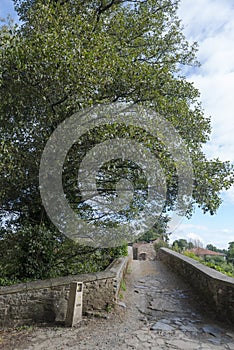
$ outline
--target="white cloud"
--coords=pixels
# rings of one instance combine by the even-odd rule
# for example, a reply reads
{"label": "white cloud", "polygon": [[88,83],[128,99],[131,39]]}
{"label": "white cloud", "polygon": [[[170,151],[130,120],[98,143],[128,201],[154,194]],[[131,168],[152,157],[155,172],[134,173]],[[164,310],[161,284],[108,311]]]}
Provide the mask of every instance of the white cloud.
{"label": "white cloud", "polygon": [[189,232],[186,236],[188,241],[200,241],[204,246],[204,241],[202,237],[199,235],[195,233],[191,232],[190,234]]}
{"label": "white cloud", "polygon": [[229,242],[234,240],[234,229],[227,227],[219,228],[215,229],[211,227],[203,225],[195,224],[183,224],[175,231],[169,236],[169,241],[171,245],[174,241],[180,239],[185,239],[188,241],[192,240],[193,241],[199,240],[202,244],[204,248],[208,244],[212,244],[219,248],[223,249],[223,248],[227,249]]}
{"label": "white cloud", "polygon": [[234,88],[234,72],[229,73],[218,74],[214,73],[213,76],[203,75],[191,76],[190,80],[195,82],[195,84],[201,92],[201,96],[206,115],[211,116],[212,133],[210,142],[203,148],[209,157],[218,157],[223,160],[229,160],[234,162],[234,100],[233,96]]}
{"label": "white cloud", "polygon": [[[234,163],[234,4],[233,0],[199,0],[193,1],[181,0],[179,15],[184,25],[184,32],[189,42],[198,41],[198,59],[201,63],[201,67],[185,70],[188,79],[198,88],[201,93],[201,100],[205,115],[211,117],[211,123],[212,129],[211,140],[204,146],[204,151],[208,157],[213,158],[219,157],[222,160],[229,160]],[[220,248],[227,248],[229,242],[234,240],[234,224],[233,220],[234,190],[234,185],[230,190],[221,194],[224,202],[219,212],[212,217],[208,215],[204,216],[196,212],[194,216],[188,221],[183,222],[173,233],[170,237],[171,244],[176,239],[198,239],[204,242],[204,246],[211,243]]]}
{"label": "white cloud", "polygon": [[198,233],[190,232],[186,233],[180,230],[180,231],[174,233],[169,237],[169,241],[171,245],[173,242],[174,241],[180,239],[186,239],[188,242],[193,241],[191,242],[197,241],[201,242],[202,246],[205,246],[205,242],[201,235],[197,234]]}
{"label": "white cloud", "polygon": [[194,1],[182,0],[181,3],[179,13],[180,17],[183,19],[183,23],[185,27],[186,34],[193,40],[201,41],[203,37],[208,37],[214,32],[222,30],[223,25],[232,18],[232,14],[231,14],[233,7],[232,1],[228,0],[223,0],[222,2],[219,0],[198,0]]}
{"label": "white cloud", "polygon": [[193,70],[192,74],[189,78],[201,92],[201,98],[206,115],[211,117],[211,124],[213,129],[210,142],[205,146],[204,150],[209,157],[218,157],[222,160],[229,160],[234,162],[234,100],[233,96],[234,88],[234,10],[234,3],[230,0],[218,1],[220,0],[199,0],[192,2],[186,0],[182,0],[179,14],[185,26],[185,33],[191,41],[197,40],[199,45],[198,58],[202,65],[199,69]]}

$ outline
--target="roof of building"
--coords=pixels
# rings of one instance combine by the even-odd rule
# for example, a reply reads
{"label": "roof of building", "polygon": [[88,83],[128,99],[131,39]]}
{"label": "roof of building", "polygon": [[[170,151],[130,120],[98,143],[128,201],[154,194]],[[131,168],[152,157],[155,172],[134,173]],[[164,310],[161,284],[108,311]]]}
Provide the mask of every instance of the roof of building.
{"label": "roof of building", "polygon": [[218,252],[213,251],[206,249],[198,247],[199,248],[193,248],[188,250],[188,251],[193,253],[198,256],[210,255],[213,256],[225,256],[225,254]]}

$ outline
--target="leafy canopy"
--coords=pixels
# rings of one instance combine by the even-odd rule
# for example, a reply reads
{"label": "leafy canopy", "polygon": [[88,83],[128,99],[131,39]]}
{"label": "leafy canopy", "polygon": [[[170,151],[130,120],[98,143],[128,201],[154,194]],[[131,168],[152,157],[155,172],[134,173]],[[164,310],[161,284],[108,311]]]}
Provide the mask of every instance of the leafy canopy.
{"label": "leafy canopy", "polygon": [[[210,119],[205,117],[199,101],[199,91],[182,74],[182,67],[188,65],[197,65],[196,56],[196,44],[189,44],[183,34],[181,23],[177,16],[179,0],[114,0],[74,1],[14,0],[15,5],[22,22],[20,26],[3,26],[0,32],[1,47],[0,54],[0,121],[1,141],[0,184],[1,216],[14,223],[14,228],[21,229],[26,223],[30,225],[50,225],[40,199],[38,176],[39,165],[43,149],[50,135],[61,122],[76,112],[88,107],[109,102],[116,102],[141,104],[152,109],[173,124],[185,141],[193,163],[194,175],[194,183],[192,203],[188,213],[192,213],[193,208],[196,204],[205,212],[215,213],[221,203],[220,192],[230,187],[233,182],[233,169],[229,162],[223,162],[218,159],[208,160],[201,149],[209,139],[210,129]],[[117,126],[109,126],[109,130],[101,128],[84,135],[81,144],[76,144],[71,151],[64,166],[64,184],[68,198],[76,209],[82,201],[79,191],[74,191],[77,169],[84,154],[96,144],[106,139],[108,134],[126,136],[144,143],[152,152],[156,152],[166,173],[168,183],[167,202],[168,209],[173,208],[173,203],[177,190],[177,180],[170,174],[173,165],[160,145],[142,130],[125,128],[119,130]],[[108,164],[101,171],[111,174],[101,190],[104,197],[110,189],[114,191],[117,176],[113,171],[113,164]],[[124,170],[127,175],[139,171],[130,163],[121,164],[122,170],[128,165],[130,170]],[[115,164],[115,169],[121,165]]]}

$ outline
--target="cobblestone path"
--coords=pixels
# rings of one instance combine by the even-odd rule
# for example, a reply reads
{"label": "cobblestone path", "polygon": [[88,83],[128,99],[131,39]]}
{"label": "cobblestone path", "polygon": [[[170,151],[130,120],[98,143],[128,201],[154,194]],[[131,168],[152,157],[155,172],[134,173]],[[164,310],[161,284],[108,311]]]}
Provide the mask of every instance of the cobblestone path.
{"label": "cobblestone path", "polygon": [[20,340],[3,344],[3,349],[10,350],[110,350],[124,350],[131,349],[142,350],[155,349],[216,350],[223,349],[234,350],[234,329],[230,326],[216,322],[213,312],[208,312],[206,306],[198,296],[194,295],[190,287],[171,272],[159,261],[133,261],[130,267],[131,271],[126,276],[126,291],[121,291],[123,297],[116,309],[100,317],[85,317],[80,325],[72,329],[61,327],[36,327],[31,330]]}

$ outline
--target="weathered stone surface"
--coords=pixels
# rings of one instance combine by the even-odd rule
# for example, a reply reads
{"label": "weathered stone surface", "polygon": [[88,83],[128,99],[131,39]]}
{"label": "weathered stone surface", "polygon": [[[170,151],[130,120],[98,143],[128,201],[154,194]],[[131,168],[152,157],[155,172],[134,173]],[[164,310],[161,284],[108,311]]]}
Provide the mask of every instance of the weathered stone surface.
{"label": "weathered stone surface", "polygon": [[222,344],[221,343],[221,339],[213,338],[209,338],[208,341],[213,344],[218,345]]}
{"label": "weathered stone surface", "polygon": [[181,327],[180,325],[180,330],[183,332],[195,332],[195,334],[198,330],[197,328],[191,325],[182,325]]}
{"label": "weathered stone surface", "polygon": [[150,302],[150,304],[149,308],[155,310],[161,311],[174,312],[176,311],[176,308],[170,300],[164,300],[166,299],[161,296],[157,298]]}
{"label": "weathered stone surface", "polygon": [[118,304],[116,305],[122,306],[120,307],[126,308],[126,304],[124,302],[120,301],[116,303]]}
{"label": "weathered stone surface", "polygon": [[174,329],[175,328],[161,321],[156,322],[154,325],[152,325],[150,329],[154,331],[159,331],[172,332]]}
{"label": "weathered stone surface", "polygon": [[179,339],[180,340],[175,339],[171,339],[173,340],[166,341],[166,344],[170,346],[171,348],[174,347],[177,349],[184,350],[198,350],[200,348],[200,344],[197,342],[192,341],[188,339],[189,340],[185,340]]}
{"label": "weathered stone surface", "polygon": [[[67,350],[174,350],[234,350],[231,328],[224,324],[217,324],[215,318],[210,318],[205,309],[200,311],[200,297],[196,302],[196,294],[187,294],[189,298],[180,298],[178,292],[187,288],[185,283],[163,265],[160,261],[152,262],[143,262],[135,261],[131,268],[131,274],[126,274],[126,284],[127,288],[123,299],[127,308],[119,307],[107,314],[107,318],[94,317],[84,318],[77,328],[54,327],[36,327],[29,335],[26,342],[22,342],[19,346],[4,347],[4,350],[10,350],[18,348],[18,350],[56,350],[60,349]],[[164,298],[164,304],[172,303],[176,311],[170,312],[149,309],[148,305],[159,296]],[[144,280],[143,284],[148,287],[138,294],[134,294],[134,286],[140,278]],[[217,336],[204,332],[203,328],[208,331],[218,330]],[[161,294],[156,291],[155,287],[168,290]],[[156,330],[150,330],[151,325],[157,325]],[[95,285],[90,284],[90,290],[95,290]],[[137,309],[140,304],[142,313]],[[192,332],[195,328],[198,332]],[[209,339],[216,342],[213,344]],[[145,322],[140,321],[141,317]],[[61,293],[60,289],[56,291]]]}
{"label": "weathered stone surface", "polygon": [[161,346],[165,344],[165,341],[162,339],[160,338],[156,340],[157,345]]}
{"label": "weathered stone surface", "polygon": [[227,344],[230,350],[234,350],[234,342],[230,343]]}
{"label": "weathered stone surface", "polygon": [[135,288],[140,289],[147,289],[150,288],[144,285],[134,285]]}
{"label": "weathered stone surface", "polygon": [[126,344],[130,346],[137,346],[139,344],[139,340],[135,337],[134,338],[130,337],[132,338],[127,338],[125,341]]}
{"label": "weathered stone surface", "polygon": [[234,333],[232,332],[226,332],[226,335],[229,337],[234,339]]}
{"label": "weathered stone surface", "polygon": [[149,243],[144,242],[140,242],[138,243],[134,243],[133,248],[133,259],[136,260],[155,260],[156,256],[156,253],[154,248],[154,244],[153,242]]}
{"label": "weathered stone surface", "polygon": [[234,323],[234,279],[210,268],[202,264],[197,261],[166,248],[160,248],[158,256],[160,260],[161,260],[176,272],[186,279],[200,294],[213,309],[216,310],[218,317],[231,322]]}
{"label": "weathered stone surface", "polygon": [[145,342],[147,342],[151,340],[152,339],[150,335],[143,331],[144,332],[140,331],[139,331],[137,335],[137,337],[140,341],[144,343]]}
{"label": "weathered stone surface", "polygon": [[209,325],[206,325],[202,327],[203,332],[207,333],[214,336],[215,337],[219,337],[222,332],[221,331],[219,328]]}
{"label": "weathered stone surface", "polygon": [[205,348],[203,344],[202,350],[204,349],[205,350],[205,349],[210,350],[223,350],[228,349],[226,345],[217,345],[211,344],[209,345],[206,347]]}
{"label": "weathered stone surface", "polygon": [[125,258],[117,259],[111,264],[107,270],[97,273],[69,276],[42,281],[38,281],[6,287],[0,287],[0,327],[5,327],[25,325],[35,323],[44,323],[65,322],[69,295],[70,283],[74,281],[80,281],[84,283],[83,294],[83,312],[91,310],[105,310],[107,306],[115,305],[123,276],[126,271],[130,256]]}

